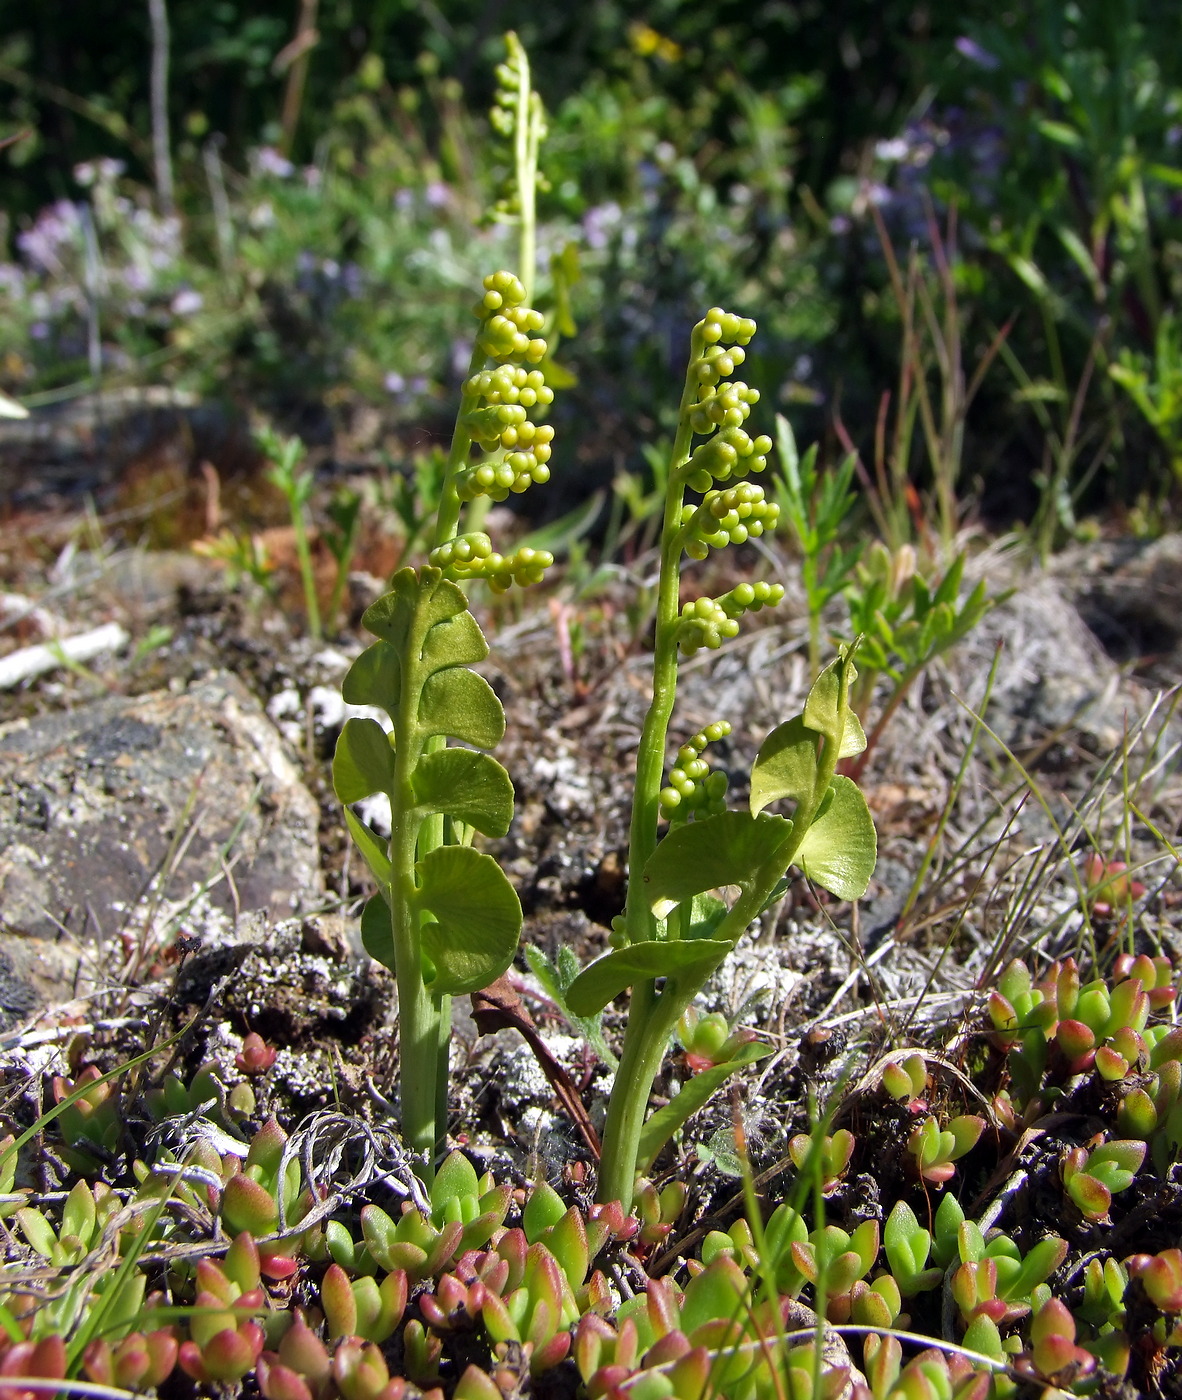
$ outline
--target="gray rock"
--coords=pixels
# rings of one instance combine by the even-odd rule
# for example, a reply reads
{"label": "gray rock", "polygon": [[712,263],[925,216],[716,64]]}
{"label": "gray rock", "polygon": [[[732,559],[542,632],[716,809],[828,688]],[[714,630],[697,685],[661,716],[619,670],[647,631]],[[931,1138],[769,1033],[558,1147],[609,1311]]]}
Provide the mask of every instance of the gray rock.
{"label": "gray rock", "polygon": [[957,650],[950,663],[962,682],[962,695],[976,709],[998,644],[1001,649],[987,720],[1004,741],[1017,747],[1039,744],[1054,733],[1075,731],[1088,738],[1095,751],[1104,752],[1118,747],[1126,721],[1145,708],[1146,696],[1123,683],[1119,670],[1081,618],[1057,581],[1037,574],[1018,580],[1012,597],[991,612]]}
{"label": "gray rock", "polygon": [[158,692],[136,698],[110,697],[76,709],[0,726],[0,948],[19,974],[47,998],[53,984],[68,992],[81,964],[94,977],[96,944],[123,932],[137,939],[154,921],[200,933],[202,919],[225,922],[254,909],[278,919],[306,910],[322,897],[318,842],[318,807],[284,750],[283,740],[239,680],[224,673],[205,679],[183,693]]}
{"label": "gray rock", "polygon": [[1081,615],[1112,657],[1119,662],[1138,661],[1138,670],[1155,683],[1174,685],[1182,678],[1182,534],[1173,533],[1153,541],[1135,540],[1110,541],[1066,552],[1054,565],[1055,572],[1070,592]]}

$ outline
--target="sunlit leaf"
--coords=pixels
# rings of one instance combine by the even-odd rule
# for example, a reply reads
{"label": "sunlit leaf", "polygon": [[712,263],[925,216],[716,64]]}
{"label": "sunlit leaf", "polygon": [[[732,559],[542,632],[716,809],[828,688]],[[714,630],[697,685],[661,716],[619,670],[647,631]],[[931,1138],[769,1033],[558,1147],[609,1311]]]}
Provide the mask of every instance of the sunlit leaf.
{"label": "sunlit leaf", "polygon": [[849,900],[861,898],[865,893],[876,862],[877,840],[874,825],[862,793],[848,777],[840,776],[833,779],[832,796],[808,830],[794,860],[810,879],[839,898]]}
{"label": "sunlit leaf", "polygon": [[375,719],[354,717],[347,720],[338,739],[332,765],[333,786],[338,799],[345,804],[357,802],[375,793],[391,793],[394,780],[394,755],[386,732]]}
{"label": "sunlit leaf", "polygon": [[424,666],[430,673],[445,667],[473,664],[482,660],[488,655],[488,647],[480,628],[470,612],[464,611],[430,627],[423,644],[421,655]]}
{"label": "sunlit leaf", "polygon": [[444,846],[428,853],[415,867],[419,886],[413,899],[417,906],[434,917],[435,922],[425,921],[420,934],[423,951],[436,970],[429,987],[433,993],[456,995],[476,991],[490,984],[508,968],[518,947],[522,918],[519,898],[494,858],[462,846]]}
{"label": "sunlit leaf", "polygon": [[489,755],[462,748],[450,748],[425,755],[416,766],[412,780],[417,805],[431,812],[443,813],[461,820],[487,836],[500,837],[508,832],[513,810],[513,785],[504,767]]}
{"label": "sunlit leaf", "polygon": [[439,569],[426,567],[419,571],[406,567],[393,576],[390,590],[367,608],[362,619],[363,624],[372,634],[402,650],[413,631],[425,638],[429,628],[467,610],[467,600],[461,589],[443,576]]}
{"label": "sunlit leaf", "polygon": [[567,991],[567,1005],[577,1016],[591,1016],[600,1011],[624,990],[638,982],[660,977],[688,973],[700,983],[733,947],[732,942],[707,939],[643,942],[609,952],[593,962],[576,978]]}
{"label": "sunlit leaf", "polygon": [[400,666],[397,651],[388,642],[378,641],[364,650],[351,665],[342,682],[342,696],[346,703],[353,705],[371,705],[385,710],[393,717],[399,704],[400,694]]}
{"label": "sunlit leaf", "polygon": [[857,719],[842,702],[842,697],[857,677],[857,670],[851,661],[843,657],[837,659],[822,671],[811,688],[806,700],[803,721],[808,728],[817,731],[830,742],[839,744],[839,758],[854,756],[864,750],[866,743],[862,728]]}
{"label": "sunlit leaf", "polygon": [[673,828],[658,846],[644,869],[643,878],[649,903],[658,917],[664,917],[672,908],[699,893],[728,886],[738,886],[746,891],[767,874],[768,866],[791,835],[791,823],[784,818],[729,811]]}
{"label": "sunlit leaf", "polygon": [[389,886],[391,879],[391,867],[387,850],[387,843],[354,813],[346,806],[344,814],[350,833],[378,883],[383,886]]}
{"label": "sunlit leaf", "polygon": [[418,720],[421,731],[426,736],[443,734],[484,749],[493,748],[505,734],[505,720],[503,708],[486,680],[475,672],[461,667],[449,667],[430,676],[424,684],[420,696]]}
{"label": "sunlit leaf", "polygon": [[1074,127],[1062,122],[1046,119],[1041,119],[1036,124],[1037,129],[1044,137],[1058,145],[1071,149],[1079,149],[1082,145],[1083,139],[1078,131]]}
{"label": "sunlit leaf", "polygon": [[382,895],[375,895],[369,899],[364,907],[360,922],[360,929],[363,946],[370,956],[393,971],[396,965],[394,941],[390,909]]}
{"label": "sunlit leaf", "polygon": [[805,726],[803,716],[797,716],[773,730],[762,743],[751,773],[750,812],[755,816],[773,802],[786,799],[796,802],[812,797],[817,774],[818,734]]}

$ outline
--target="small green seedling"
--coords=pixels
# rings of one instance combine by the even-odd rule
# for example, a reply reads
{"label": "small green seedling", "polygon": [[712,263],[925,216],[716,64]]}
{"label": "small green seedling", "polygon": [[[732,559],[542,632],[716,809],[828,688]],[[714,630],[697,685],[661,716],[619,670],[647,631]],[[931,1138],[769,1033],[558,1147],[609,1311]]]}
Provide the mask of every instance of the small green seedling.
{"label": "small green seedling", "polygon": [[917,570],[915,550],[904,544],[893,554],[877,541],[855,569],[855,576],[844,588],[853,633],[861,638],[859,657],[863,671],[852,703],[861,718],[865,719],[878,677],[886,676],[891,683],[890,693],[868,737],[867,747],[860,761],[849,769],[858,778],[882,733],[913,683],[932,661],[964,639],[992,609],[1010,597],[1010,591],[987,597],[985,580],[981,580],[963,601],[958,597],[967,556],[962,551],[939,579],[925,580]]}
{"label": "small green seedling", "polygon": [[907,1150],[913,1156],[917,1172],[923,1181],[938,1185],[945,1185],[955,1174],[955,1162],[975,1146],[985,1129],[985,1120],[977,1115],[960,1115],[952,1119],[942,1128],[934,1116],[926,1115],[909,1136]]}
{"label": "small green seedling", "polygon": [[801,578],[806,600],[811,675],[820,671],[821,619],[827,605],[846,585],[863,551],[860,543],[842,544],[841,539],[857,500],[852,483],[857,459],[849,453],[835,472],[818,471],[816,443],[801,458],[790,425],[782,415],[776,415],[777,442],[782,476],[776,493],[782,513],[801,553]]}
{"label": "small green seedling", "polygon": [[905,1201],[899,1200],[887,1220],[883,1235],[883,1243],[892,1274],[903,1296],[907,1297],[936,1287],[943,1280],[943,1269],[927,1264],[932,1251],[933,1240],[931,1232],[921,1226],[914,1212]]}
{"label": "small green seedling", "polygon": [[322,636],[321,618],[308,534],[308,507],[314,488],[314,477],[310,471],[298,469],[305,455],[305,445],[296,437],[285,438],[270,428],[263,428],[256,434],[256,441],[271,464],[267,472],[267,479],[279,489],[288,503],[305,600],[309,634],[316,640]]}
{"label": "small green seedling", "polygon": [[818,1138],[804,1133],[796,1134],[789,1140],[788,1151],[794,1165],[799,1173],[806,1175],[811,1171],[814,1153],[819,1153],[822,1195],[828,1195],[835,1191],[848,1168],[855,1146],[855,1136],[847,1129],[836,1130],[832,1136],[823,1135]]}
{"label": "small green seedling", "polygon": [[225,565],[227,583],[232,588],[236,587],[246,577],[265,594],[273,594],[275,586],[275,564],[269,554],[265,541],[259,534],[239,534],[229,529],[223,529],[215,538],[195,541],[192,547],[194,553]]}
{"label": "small green seedling", "polygon": [[552,961],[541,949],[531,945],[525,945],[524,955],[530,970],[573,1028],[580,1034],[602,1062],[614,1071],[618,1064],[618,1059],[606,1041],[602,1025],[602,1013],[589,1017],[577,1017],[568,1007],[567,992],[580,971],[579,963],[573,951],[565,945],[559,947]]}
{"label": "small green seedling", "polygon": [[1071,1148],[1064,1156],[1062,1164],[1062,1179],[1068,1194],[1087,1220],[1098,1222],[1107,1221],[1113,1195],[1129,1188],[1145,1157],[1147,1146],[1145,1142],[1134,1140],[1118,1140],[1101,1143],[1089,1150],[1085,1147]]}
{"label": "small green seedling", "polygon": [[330,628],[337,625],[347,583],[350,565],[358,543],[362,497],[357,491],[341,490],[334,498],[327,509],[332,528],[323,531],[323,539],[335,562],[336,572],[327,613]]}

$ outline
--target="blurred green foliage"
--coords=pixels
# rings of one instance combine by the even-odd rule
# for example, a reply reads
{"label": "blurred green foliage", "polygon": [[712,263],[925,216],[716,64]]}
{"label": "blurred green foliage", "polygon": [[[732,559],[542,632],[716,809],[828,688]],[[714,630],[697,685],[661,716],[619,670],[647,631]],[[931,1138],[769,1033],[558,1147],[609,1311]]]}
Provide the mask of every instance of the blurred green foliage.
{"label": "blurred green foliage", "polygon": [[[0,137],[26,133],[0,153],[0,200],[9,261],[0,263],[0,384],[22,397],[92,383],[163,381],[252,403],[302,431],[369,404],[391,428],[440,428],[468,324],[466,291],[489,267],[513,261],[508,229],[485,220],[510,171],[487,117],[508,26],[528,48],[550,125],[541,160],[550,187],[539,199],[539,301],[571,320],[557,358],[576,382],[566,399],[570,492],[551,494],[554,510],[628,472],[645,473],[633,443],[671,428],[650,406],[668,402],[685,339],[702,305],[721,301],[759,316],[762,346],[746,371],[832,466],[850,445],[870,464],[885,392],[892,414],[931,397],[933,419],[955,447],[958,516],[981,502],[996,525],[1035,518],[1039,549],[1079,532],[1088,511],[1145,497],[1152,518],[1177,479],[1169,309],[1182,291],[1182,53],[1169,0],[1118,0],[1106,7],[1047,0],[1001,12],[979,0],[952,9],[905,0],[767,0],[551,6],[452,2],[166,0],[171,37],[169,111],[178,211],[175,223],[154,198],[148,7],[0,0]],[[932,458],[927,430],[909,434],[893,471],[939,502],[942,536],[954,525],[948,460]],[[924,308],[899,303],[882,235],[904,268],[913,254],[939,318],[959,307],[954,323],[916,334]],[[988,364],[974,395],[957,394],[958,366]],[[546,269],[563,250],[567,283],[558,289]],[[302,100],[293,105],[288,85],[306,63]],[[299,58],[300,14],[316,38]]]}
{"label": "blurred green foliage", "polygon": [[[617,180],[639,141],[711,136],[723,154],[735,124],[761,120],[738,91],[737,79],[771,103],[803,76],[812,96],[803,132],[808,149],[805,177],[822,188],[861,141],[891,128],[912,103],[956,36],[967,12],[947,13],[914,0],[848,0],[836,7],[814,0],[724,0],[708,5],[656,0],[641,9],[612,0],[581,6],[535,6],[518,1],[448,0],[446,6],[407,0],[322,0],[313,19],[319,39],[311,54],[295,159],[309,159],[329,128],[340,89],[358,78],[415,92],[432,75],[459,86],[476,110],[488,109],[504,30],[514,28],[533,57],[540,92],[552,112],[573,94],[628,93],[627,126],[634,138],[603,154]],[[146,7],[102,0],[80,7],[67,0],[3,1],[0,14],[8,118],[35,129],[37,145],[20,157],[26,167],[37,153],[39,170],[0,185],[0,203],[26,212],[68,190],[70,169],[80,160],[124,154],[88,115],[61,101],[63,93],[127,121],[143,178],[149,176],[149,36]],[[182,160],[208,131],[225,135],[228,159],[238,163],[251,145],[278,142],[283,76],[275,72],[275,58],[295,34],[298,6],[290,0],[169,0],[173,56],[169,106]],[[590,200],[605,197],[591,177]]]}

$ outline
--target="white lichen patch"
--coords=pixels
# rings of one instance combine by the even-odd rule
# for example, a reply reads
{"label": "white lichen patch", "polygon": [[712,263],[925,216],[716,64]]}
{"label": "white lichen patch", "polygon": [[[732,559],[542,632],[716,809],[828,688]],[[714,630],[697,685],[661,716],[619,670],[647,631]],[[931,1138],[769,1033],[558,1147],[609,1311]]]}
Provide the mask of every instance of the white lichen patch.
{"label": "white lichen patch", "polygon": [[540,757],[533,763],[532,774],[541,789],[548,807],[559,816],[583,815],[591,810],[593,799],[592,787],[589,775],[569,749],[561,746],[554,757]]}

